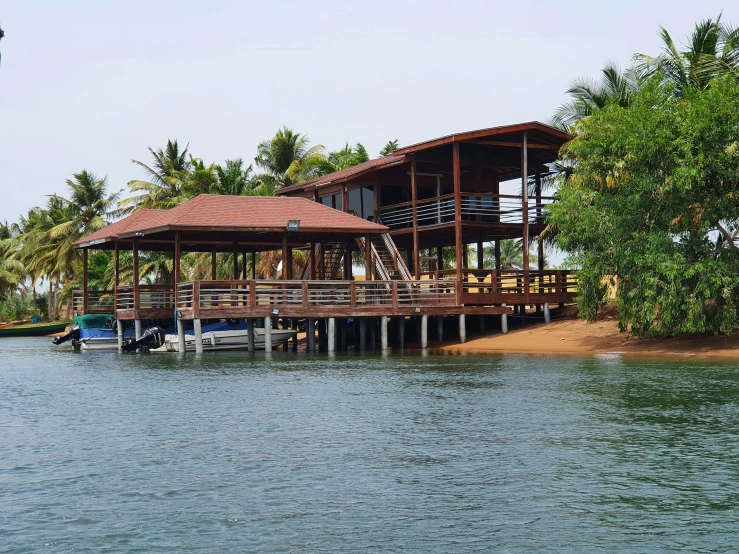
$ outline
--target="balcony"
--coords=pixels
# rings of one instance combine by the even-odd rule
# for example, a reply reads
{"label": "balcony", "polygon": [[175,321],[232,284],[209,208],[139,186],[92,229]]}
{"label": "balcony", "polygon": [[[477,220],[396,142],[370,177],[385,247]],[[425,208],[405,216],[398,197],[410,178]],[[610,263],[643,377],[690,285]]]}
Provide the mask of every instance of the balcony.
{"label": "balcony", "polygon": [[[521,196],[486,193],[462,193],[461,198],[461,217],[463,222],[478,222],[512,224],[523,224],[523,204]],[[424,227],[455,223],[455,199],[453,194],[441,196],[417,201],[417,227]],[[413,221],[413,211],[411,201],[398,204],[381,207],[379,213],[382,223],[392,230],[411,228]],[[553,197],[538,196],[528,198],[528,219],[530,224],[543,224],[547,215],[546,206],[554,201]]]}

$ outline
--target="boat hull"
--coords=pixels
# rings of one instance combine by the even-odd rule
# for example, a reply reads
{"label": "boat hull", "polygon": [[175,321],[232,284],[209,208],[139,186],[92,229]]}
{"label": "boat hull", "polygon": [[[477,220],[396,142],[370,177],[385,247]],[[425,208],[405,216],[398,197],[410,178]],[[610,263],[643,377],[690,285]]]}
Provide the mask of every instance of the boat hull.
{"label": "boat hull", "polygon": [[[248,349],[248,335],[246,330],[230,330],[225,331],[219,331],[203,332],[202,337],[203,352],[212,351],[244,350]],[[274,348],[298,335],[296,331],[274,329],[272,333],[271,342]],[[165,345],[159,348],[151,350],[151,352],[180,352],[177,334],[167,334],[165,340]],[[265,336],[264,329],[259,328],[254,330],[254,350],[265,350]],[[194,352],[196,348],[194,335],[185,335],[185,352]]]}

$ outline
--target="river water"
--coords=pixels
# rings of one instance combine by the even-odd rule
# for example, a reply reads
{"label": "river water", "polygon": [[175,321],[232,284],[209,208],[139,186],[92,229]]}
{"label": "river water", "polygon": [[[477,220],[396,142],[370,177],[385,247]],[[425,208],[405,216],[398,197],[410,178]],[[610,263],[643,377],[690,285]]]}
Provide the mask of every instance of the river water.
{"label": "river water", "polygon": [[736,552],[739,547],[739,365],[700,361],[639,361],[612,357],[590,358],[504,356],[336,355],[215,353],[202,356],[82,354],[51,347],[47,338],[0,341],[0,552],[594,552]]}

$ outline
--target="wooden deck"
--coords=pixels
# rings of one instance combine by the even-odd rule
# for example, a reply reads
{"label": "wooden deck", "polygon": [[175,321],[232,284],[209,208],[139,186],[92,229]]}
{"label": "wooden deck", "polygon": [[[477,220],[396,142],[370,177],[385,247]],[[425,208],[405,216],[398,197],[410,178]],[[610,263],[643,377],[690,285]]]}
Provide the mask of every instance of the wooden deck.
{"label": "wooden deck", "polygon": [[452,272],[438,272],[419,280],[330,280],[207,280],[184,282],[177,285],[139,285],[139,298],[135,298],[134,286],[119,286],[115,291],[75,291],[73,302],[75,313],[111,313],[115,302],[115,317],[122,320],[170,318],[178,311],[182,319],[248,318],[274,316],[293,318],[303,318],[483,314],[510,314],[510,307],[517,304],[572,303],[577,283],[568,271],[513,271],[465,270],[465,279],[460,283],[453,278]]}

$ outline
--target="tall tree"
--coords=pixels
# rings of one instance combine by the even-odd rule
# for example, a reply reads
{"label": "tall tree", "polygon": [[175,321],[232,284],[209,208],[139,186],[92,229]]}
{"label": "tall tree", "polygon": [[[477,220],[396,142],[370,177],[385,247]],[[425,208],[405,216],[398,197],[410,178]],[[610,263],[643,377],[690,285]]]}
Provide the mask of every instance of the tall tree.
{"label": "tall tree", "polygon": [[325,151],[322,145],[311,146],[308,136],[297,133],[286,127],[282,127],[272,139],[261,142],[258,146],[258,154],[255,158],[255,164],[266,172],[258,177],[263,181],[272,181],[276,189],[303,181],[312,178],[321,174],[321,168],[325,162]]}
{"label": "tall tree", "polygon": [[346,143],[345,147],[340,150],[330,152],[322,162],[320,170],[322,174],[328,174],[360,164],[369,161],[369,156],[365,147],[359,142],[353,147]]}
{"label": "tall tree", "polygon": [[396,139],[388,141],[385,145],[381,150],[379,154],[381,156],[387,156],[391,154],[396,150],[397,150],[400,142]]}
{"label": "tall tree", "polygon": [[627,106],[631,97],[639,89],[640,79],[637,73],[633,69],[621,70],[616,64],[608,63],[601,71],[601,78],[598,82],[587,78],[580,78],[574,81],[567,93],[570,97],[569,101],[560,106],[550,120],[550,124],[557,128],[566,132],[572,132],[575,125],[581,120],[591,115],[594,110],[600,109],[609,104],[615,104],[623,107]]}
{"label": "tall tree", "polygon": [[656,57],[637,53],[634,57],[636,69],[647,78],[659,72],[665,82],[672,84],[675,95],[682,96],[688,88],[705,89],[714,77],[728,72],[739,78],[739,29],[721,24],[721,14],[715,20],[711,19],[703,20],[696,24],[684,51],[680,50],[666,29],[660,26],[660,36],[663,43],[662,53]]}
{"label": "tall tree", "polygon": [[183,177],[192,169],[192,159],[189,155],[188,148],[180,149],[177,139],[173,141],[168,139],[165,149],[154,150],[148,147],[154,161],[150,166],[138,160],[131,161],[144,170],[149,180],[132,180],[127,184],[133,196],[119,201],[119,211],[120,215],[126,215],[141,208],[172,208],[186,199],[182,190]]}
{"label": "tall tree", "polygon": [[557,192],[560,201],[550,206],[552,222],[559,228],[558,245],[571,254],[572,265],[580,268],[577,300],[583,316],[592,319],[605,299],[604,279],[618,277],[619,324],[637,335],[674,335],[684,333],[727,333],[739,326],[739,253],[726,223],[739,220],[739,82],[730,74],[714,78],[705,89],[689,86],[678,103],[671,87],[664,87],[664,75],[656,73],[632,99],[627,110],[614,105],[599,110],[580,124],[579,134],[564,151],[573,162],[573,171]]}

